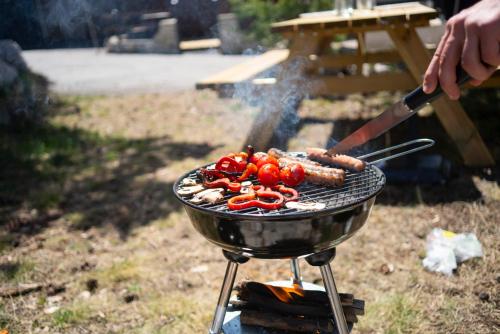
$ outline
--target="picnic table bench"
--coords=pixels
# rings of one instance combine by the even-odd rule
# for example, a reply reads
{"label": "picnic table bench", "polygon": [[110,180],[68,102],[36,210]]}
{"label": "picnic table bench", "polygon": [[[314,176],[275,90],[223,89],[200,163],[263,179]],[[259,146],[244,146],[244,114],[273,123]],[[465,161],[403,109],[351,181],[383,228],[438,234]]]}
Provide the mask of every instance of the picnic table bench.
{"label": "picnic table bench", "polygon": [[[421,84],[423,75],[431,58],[431,53],[422,41],[416,28],[429,26],[429,21],[437,17],[437,10],[417,3],[409,3],[401,5],[381,6],[369,11],[354,11],[353,15],[348,17],[337,16],[327,12],[323,13],[305,14],[298,18],[272,24],[273,31],[282,34],[288,41],[288,50],[272,50],[245,63],[229,69],[204,80],[197,84],[197,88],[221,88],[247,81],[253,81],[261,73],[271,66],[281,66],[277,76],[272,83],[273,94],[263,94],[262,112],[256,117],[245,144],[252,144],[257,150],[264,150],[268,148],[279,124],[291,112],[295,112],[301,100],[306,97],[383,91],[410,90]],[[444,96],[431,103],[439,120],[460,151],[466,165],[475,166],[484,166],[493,165],[494,161],[476,128],[463,109],[458,101],[453,101]],[[392,50],[373,51],[366,48],[366,34],[379,31],[386,32],[396,49]],[[348,35],[355,36],[357,40],[357,50],[353,53],[345,54],[332,51],[331,45],[337,35]],[[363,63],[400,63],[405,65],[404,69],[382,73],[363,74],[361,70]],[[356,72],[351,76],[337,70],[356,64]],[[500,77],[496,75],[482,86],[500,86]]]}

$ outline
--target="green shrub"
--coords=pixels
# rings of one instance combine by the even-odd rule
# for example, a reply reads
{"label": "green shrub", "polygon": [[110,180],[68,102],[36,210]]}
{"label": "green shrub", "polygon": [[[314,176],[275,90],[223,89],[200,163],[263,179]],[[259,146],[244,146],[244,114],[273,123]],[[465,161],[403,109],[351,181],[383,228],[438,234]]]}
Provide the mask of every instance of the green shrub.
{"label": "green shrub", "polygon": [[271,33],[270,27],[272,23],[297,17],[300,13],[323,10],[328,10],[332,8],[332,0],[268,0],[264,1],[260,0],[230,0],[232,10],[237,16],[245,33],[253,40],[265,46],[272,46],[279,40],[279,36]]}

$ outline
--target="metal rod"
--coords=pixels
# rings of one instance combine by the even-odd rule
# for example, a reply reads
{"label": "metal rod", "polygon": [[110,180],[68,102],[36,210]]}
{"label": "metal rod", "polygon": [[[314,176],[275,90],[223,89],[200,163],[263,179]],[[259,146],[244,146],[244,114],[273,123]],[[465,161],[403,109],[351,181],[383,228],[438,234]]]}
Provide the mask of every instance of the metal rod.
{"label": "metal rod", "polygon": [[292,273],[292,281],[294,285],[297,285],[302,286],[302,280],[300,267],[298,258],[292,258],[290,261],[290,265]]}
{"label": "metal rod", "polygon": [[340,299],[336,287],[331,268],[329,263],[326,264],[321,266],[320,265],[320,269],[326,290],[332,310],[334,315],[337,328],[339,334],[348,334],[349,332],[347,324]]}
{"label": "metal rod", "polygon": [[419,146],[415,148],[405,151],[386,157],[373,161],[367,163],[372,164],[393,159],[402,156],[415,152],[425,149],[434,145],[435,141],[431,139],[425,138],[421,138],[390,147],[357,157],[359,159],[365,159],[374,156],[400,148],[415,144],[419,144],[423,143],[424,145]]}
{"label": "metal rod", "polygon": [[230,261],[228,263],[223,282],[220,294],[211,326],[208,334],[218,334],[221,330],[225,316],[231,292],[235,279],[238,267],[238,263]]}

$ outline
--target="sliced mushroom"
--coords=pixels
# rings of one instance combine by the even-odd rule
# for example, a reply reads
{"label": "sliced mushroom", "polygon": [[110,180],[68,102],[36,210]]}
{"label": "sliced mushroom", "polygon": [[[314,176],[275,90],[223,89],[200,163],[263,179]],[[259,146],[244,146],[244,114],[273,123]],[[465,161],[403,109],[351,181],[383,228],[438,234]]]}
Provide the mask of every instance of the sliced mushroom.
{"label": "sliced mushroom", "polygon": [[240,192],[242,194],[246,194],[254,190],[250,187],[252,187],[252,182],[250,181],[245,181],[241,183],[241,187]]}
{"label": "sliced mushroom", "polygon": [[224,196],[224,189],[222,188],[214,188],[212,189],[207,189],[196,194],[195,195],[190,201],[191,202],[195,204],[199,204],[205,202],[212,204],[214,204],[222,200]]}
{"label": "sliced mushroom", "polygon": [[294,201],[290,202],[287,202],[285,205],[287,208],[301,210],[306,210],[315,211],[324,209],[327,205],[325,203],[315,202],[301,202]]}
{"label": "sliced mushroom", "polygon": [[184,187],[185,186],[195,186],[197,185],[197,181],[194,179],[189,178],[185,178],[181,181],[181,185]]}
{"label": "sliced mushroom", "polygon": [[178,194],[182,196],[192,195],[200,192],[204,190],[205,189],[202,184],[198,184],[193,186],[189,186],[181,187],[177,192]]}

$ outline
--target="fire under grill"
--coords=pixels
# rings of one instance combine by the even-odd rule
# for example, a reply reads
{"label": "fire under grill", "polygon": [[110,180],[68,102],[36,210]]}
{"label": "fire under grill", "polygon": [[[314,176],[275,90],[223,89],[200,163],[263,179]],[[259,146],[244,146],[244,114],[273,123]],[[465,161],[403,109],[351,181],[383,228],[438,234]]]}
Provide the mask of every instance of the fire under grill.
{"label": "fire under grill", "polygon": [[[379,169],[369,164],[362,172],[354,173],[347,171],[344,184],[340,187],[323,186],[308,183],[304,183],[295,188],[299,193],[299,201],[304,202],[319,202],[325,204],[325,208],[320,211],[324,212],[328,212],[341,210],[361,203],[374,196],[382,189],[385,183],[385,176]],[[253,217],[266,216],[266,218],[275,217],[281,219],[287,219],[287,217],[296,217],[302,215],[310,215],[310,212],[284,207],[278,210],[274,210],[270,211],[259,208],[250,208],[243,210],[235,211],[229,210],[226,204],[228,199],[235,195],[227,191],[222,201],[218,203],[214,204],[205,203],[201,204],[194,204],[189,201],[190,197],[185,197],[178,196],[184,203],[192,207],[212,212],[214,214],[226,214],[235,217]],[[196,171],[192,171],[180,179],[188,178],[196,180]],[[254,184],[259,184],[257,180],[254,178],[249,180]],[[178,190],[181,186],[177,183],[174,189]]]}

